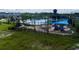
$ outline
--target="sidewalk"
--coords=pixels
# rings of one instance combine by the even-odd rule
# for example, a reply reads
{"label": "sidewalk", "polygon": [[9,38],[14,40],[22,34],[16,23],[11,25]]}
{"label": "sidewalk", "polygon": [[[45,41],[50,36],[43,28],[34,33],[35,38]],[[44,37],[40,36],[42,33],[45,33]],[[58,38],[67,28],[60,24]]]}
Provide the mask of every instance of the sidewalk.
{"label": "sidewalk", "polygon": [[0,38],[4,38],[12,35],[13,33],[14,32],[4,31],[0,31]]}

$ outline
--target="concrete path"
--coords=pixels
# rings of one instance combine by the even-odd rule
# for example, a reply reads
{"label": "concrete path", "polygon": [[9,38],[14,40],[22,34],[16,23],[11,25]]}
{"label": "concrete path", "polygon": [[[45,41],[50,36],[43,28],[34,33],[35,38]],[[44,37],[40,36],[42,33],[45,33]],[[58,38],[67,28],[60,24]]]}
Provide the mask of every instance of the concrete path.
{"label": "concrete path", "polygon": [[13,33],[14,32],[6,31],[0,31],[0,38],[4,38],[12,35]]}
{"label": "concrete path", "polygon": [[[75,32],[71,30],[72,32],[71,33],[65,32],[56,31],[48,32],[52,34],[64,35],[71,35]],[[35,26],[36,31],[43,32],[47,33],[47,31],[43,29],[42,30],[40,26]],[[25,28],[34,30],[34,27],[32,26],[28,26]]]}

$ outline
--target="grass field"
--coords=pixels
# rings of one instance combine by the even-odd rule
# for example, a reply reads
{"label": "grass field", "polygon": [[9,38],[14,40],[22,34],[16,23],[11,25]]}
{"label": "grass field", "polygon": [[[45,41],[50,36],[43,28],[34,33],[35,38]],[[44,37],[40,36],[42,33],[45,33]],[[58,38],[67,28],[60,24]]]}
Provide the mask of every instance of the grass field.
{"label": "grass field", "polygon": [[0,24],[0,30],[3,31],[8,30],[8,27],[13,26],[13,24]]}
{"label": "grass field", "polygon": [[0,39],[0,49],[13,49],[18,50],[18,49],[22,50],[20,49],[25,50],[31,49],[29,50],[33,49],[35,50],[38,49],[36,50],[42,49],[46,49],[44,50],[49,49],[55,49],[56,50],[61,49],[59,50],[64,49],[71,49],[71,48],[74,44],[75,43],[72,37],[73,36],[64,36],[49,34],[35,32],[31,32],[19,31],[17,32],[15,32],[12,36],[2,39]]}
{"label": "grass field", "polygon": [[[15,50],[33,50],[31,49],[36,50],[41,50],[39,49],[44,50],[53,50],[51,49],[56,50],[62,50],[66,49],[64,50],[72,49],[72,47],[73,47],[75,43],[79,43],[79,34],[75,34],[70,36],[65,36],[53,34],[49,34],[37,32],[31,31],[15,31],[14,34],[8,37],[4,38],[0,38],[0,51],[1,49],[6,50],[12,50],[10,49]],[[7,28],[14,25],[12,24],[1,24],[0,27],[0,31],[6,31],[9,29]]]}

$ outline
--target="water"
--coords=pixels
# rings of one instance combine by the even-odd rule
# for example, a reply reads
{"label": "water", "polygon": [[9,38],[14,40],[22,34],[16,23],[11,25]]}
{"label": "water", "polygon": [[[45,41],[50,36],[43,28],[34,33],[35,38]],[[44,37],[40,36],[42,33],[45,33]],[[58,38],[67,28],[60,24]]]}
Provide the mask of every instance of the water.
{"label": "water", "polygon": [[[24,23],[26,24],[33,25],[39,25],[46,24],[48,22],[46,21],[51,19],[32,19],[33,20],[28,19],[27,20],[26,19]],[[60,19],[60,20],[53,23],[52,21],[52,24],[68,24],[68,19]],[[52,18],[52,20],[53,20],[53,19]]]}
{"label": "water", "polygon": [[68,25],[68,23],[69,25],[68,20],[64,19],[65,20],[54,22],[51,23],[54,24],[61,24]]}
{"label": "water", "polygon": [[46,24],[47,20],[48,19],[39,19],[41,20],[35,19],[31,19],[33,20],[27,19],[24,23],[32,25],[39,25]]}

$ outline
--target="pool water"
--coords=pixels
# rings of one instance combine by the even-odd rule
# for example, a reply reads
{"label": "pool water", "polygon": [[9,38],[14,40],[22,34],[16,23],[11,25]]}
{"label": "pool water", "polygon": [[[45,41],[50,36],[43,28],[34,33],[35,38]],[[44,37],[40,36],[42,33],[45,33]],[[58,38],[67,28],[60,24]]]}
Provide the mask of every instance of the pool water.
{"label": "pool water", "polygon": [[[35,25],[48,24],[46,23],[55,24],[64,24],[68,25],[68,19],[62,19],[58,21],[52,22],[54,21],[50,21],[50,19],[31,19],[33,20],[28,19],[27,20],[26,19],[24,23],[26,24]],[[49,21],[48,22],[48,20],[49,20]]]}

